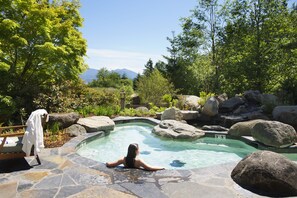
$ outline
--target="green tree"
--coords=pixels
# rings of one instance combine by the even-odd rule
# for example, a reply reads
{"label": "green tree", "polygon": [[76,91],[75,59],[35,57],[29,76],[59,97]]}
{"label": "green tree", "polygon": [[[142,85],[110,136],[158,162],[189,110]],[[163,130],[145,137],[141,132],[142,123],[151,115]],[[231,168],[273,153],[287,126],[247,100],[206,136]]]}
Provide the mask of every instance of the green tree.
{"label": "green tree", "polygon": [[222,82],[224,89],[232,93],[239,93],[249,89],[256,89],[262,92],[275,92],[279,89],[284,89],[280,87],[287,78],[293,83],[296,78],[296,54],[294,54],[295,47],[289,49],[285,46],[293,46],[296,41],[296,15],[294,10],[290,11],[287,7],[287,1],[281,0],[266,1],[262,0],[243,0],[234,2],[229,5],[229,16],[222,41],[220,51],[220,55],[225,58],[221,62],[223,70],[222,74]]}
{"label": "green tree", "polygon": [[137,82],[137,91],[143,103],[154,103],[155,105],[159,105],[161,104],[163,95],[168,94],[172,95],[174,93],[174,89],[172,84],[165,78],[162,76],[160,72],[156,69],[155,68],[149,76],[141,76],[139,80]]}
{"label": "green tree", "polygon": [[86,41],[79,30],[82,25],[83,20],[79,13],[79,5],[78,1],[55,0],[56,1],[40,0],[14,0],[8,1],[4,0],[0,0],[0,73],[1,77],[0,94],[10,96],[14,98],[20,98],[18,106],[32,105],[33,98],[40,92],[45,92],[50,89],[52,85],[61,83],[68,79],[78,79],[80,73],[87,67],[84,63],[83,57],[86,53]]}
{"label": "green tree", "polygon": [[93,87],[108,87],[119,88],[121,83],[121,77],[118,73],[109,71],[105,68],[101,68],[96,75],[97,79],[90,83],[90,86]]}
{"label": "green tree", "polygon": [[150,58],[147,63],[144,65],[145,69],[144,70],[143,75],[148,76],[154,69],[154,67],[153,62]]}

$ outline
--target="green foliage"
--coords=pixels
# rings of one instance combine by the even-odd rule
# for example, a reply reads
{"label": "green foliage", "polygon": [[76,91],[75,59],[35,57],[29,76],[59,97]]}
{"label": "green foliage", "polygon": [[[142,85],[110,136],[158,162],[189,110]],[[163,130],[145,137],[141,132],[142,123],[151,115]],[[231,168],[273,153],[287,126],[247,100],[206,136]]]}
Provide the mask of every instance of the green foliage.
{"label": "green foliage", "polygon": [[145,68],[143,74],[144,76],[148,76],[152,73],[154,69],[153,62],[150,58],[148,61],[144,66]]}
{"label": "green foliage", "polygon": [[47,126],[47,128],[51,133],[51,134],[55,135],[58,134],[59,130],[60,130],[60,126],[59,122],[56,122],[52,123],[53,124]]}
{"label": "green foliage", "polygon": [[213,93],[207,93],[202,91],[202,92],[199,93],[199,98],[200,96],[199,103],[200,105],[204,106],[205,102],[211,97],[216,95]]}
{"label": "green foliage", "polygon": [[8,96],[4,96],[0,95],[0,122],[5,121],[7,119],[17,111],[16,105],[12,97]]}
{"label": "green foliage", "polygon": [[37,95],[49,93],[53,86],[57,86],[61,83],[68,80],[75,80],[79,78],[79,74],[86,68],[83,57],[86,53],[86,41],[79,30],[82,25],[83,20],[79,13],[79,6],[78,1],[57,0],[53,1],[19,0],[12,0],[8,1],[0,1],[0,73],[1,77],[0,94],[9,96],[16,99],[17,107],[21,108],[25,107],[27,111],[33,111],[33,106],[32,102]]}
{"label": "green foliage", "polygon": [[143,117],[152,116],[156,116],[157,111],[158,112],[161,112],[165,110],[167,108],[163,107],[152,106],[152,108],[148,111],[144,111],[136,109],[130,108],[126,108],[119,113],[120,116],[127,116],[134,117],[132,116]]}
{"label": "green foliage", "polygon": [[172,100],[172,96],[170,94],[166,94],[162,96],[162,100],[168,104],[169,105],[170,104]]}
{"label": "green foliage", "polygon": [[39,94],[34,100],[34,104],[35,108],[44,108],[51,112],[71,112],[71,111],[84,109],[84,107],[91,106],[100,106],[119,105],[119,90],[114,89],[98,88],[90,88],[88,87],[80,81],[75,83],[70,81],[67,81],[62,84],[58,86],[57,85],[53,85],[51,90],[45,94],[43,93]]}
{"label": "green foliage", "polygon": [[120,112],[120,107],[118,106],[94,106],[88,105],[90,106],[85,106],[77,110],[77,112],[85,117],[93,115],[98,116],[108,116],[110,117],[116,115]]}
{"label": "green foliage", "polygon": [[154,69],[154,71],[148,76],[142,76],[139,80],[137,84],[137,91],[143,103],[147,103],[151,102],[159,106],[162,100],[162,96],[166,94],[173,94],[174,92],[173,86],[167,79],[162,76],[160,72],[156,69]]}

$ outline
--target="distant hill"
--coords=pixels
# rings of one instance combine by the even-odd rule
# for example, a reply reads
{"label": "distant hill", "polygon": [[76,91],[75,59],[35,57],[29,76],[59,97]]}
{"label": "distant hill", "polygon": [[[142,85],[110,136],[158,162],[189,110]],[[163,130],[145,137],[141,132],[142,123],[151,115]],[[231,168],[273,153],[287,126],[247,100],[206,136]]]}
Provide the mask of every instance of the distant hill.
{"label": "distant hill", "polygon": [[[98,69],[94,69],[90,68],[80,75],[81,79],[88,83],[97,78],[96,77],[96,76],[99,70]],[[132,80],[137,77],[137,73],[127,69],[118,69],[114,70],[111,70],[117,73],[121,76],[124,74],[125,74],[127,78],[132,79]]]}
{"label": "distant hill", "polygon": [[96,74],[97,76],[98,71],[97,69],[93,69],[91,68],[85,71],[85,72],[80,75],[81,79],[87,83],[91,82],[92,80],[96,79]]}
{"label": "distant hill", "polygon": [[117,73],[121,76],[125,74],[127,78],[132,79],[132,80],[136,78],[137,77],[137,73],[127,69],[115,69],[117,70],[112,70]]}

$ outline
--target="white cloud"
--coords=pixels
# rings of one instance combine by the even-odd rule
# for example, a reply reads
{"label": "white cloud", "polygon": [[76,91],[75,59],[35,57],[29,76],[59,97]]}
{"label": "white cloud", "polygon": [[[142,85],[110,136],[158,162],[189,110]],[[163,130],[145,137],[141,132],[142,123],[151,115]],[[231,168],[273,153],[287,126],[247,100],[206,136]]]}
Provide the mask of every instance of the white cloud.
{"label": "white cloud", "polygon": [[144,53],[125,51],[114,50],[102,49],[88,49],[87,52],[87,56],[85,59],[86,63],[88,64],[90,68],[99,69],[104,67],[108,69],[108,70],[121,69],[125,68],[133,71],[138,73],[142,73],[144,68],[144,66],[150,58],[151,58],[154,63],[155,63],[159,60],[164,60],[161,54],[159,55],[154,54]]}

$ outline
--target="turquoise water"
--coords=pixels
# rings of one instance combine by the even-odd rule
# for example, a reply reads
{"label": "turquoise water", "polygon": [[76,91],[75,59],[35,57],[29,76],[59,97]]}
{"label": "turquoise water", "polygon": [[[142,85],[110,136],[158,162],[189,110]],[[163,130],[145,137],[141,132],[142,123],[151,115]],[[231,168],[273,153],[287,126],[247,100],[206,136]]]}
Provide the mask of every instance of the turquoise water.
{"label": "turquoise water", "polygon": [[221,164],[229,162],[239,162],[244,157],[257,149],[237,140],[229,139],[222,139],[206,137],[193,141],[180,141],[161,138],[152,133],[151,133],[153,126],[143,123],[117,124],[115,128],[108,136],[96,139],[80,147],[77,151],[79,155],[101,162],[108,162],[115,161],[126,155],[128,147],[130,143],[139,143],[140,153],[139,157],[149,164],[164,167],[167,169],[190,169],[204,167]]}

